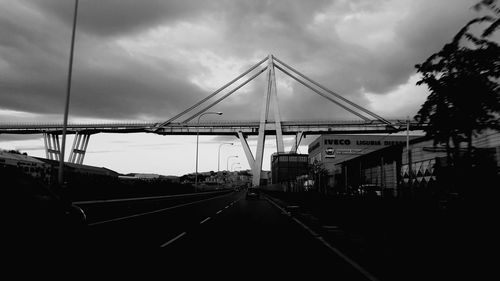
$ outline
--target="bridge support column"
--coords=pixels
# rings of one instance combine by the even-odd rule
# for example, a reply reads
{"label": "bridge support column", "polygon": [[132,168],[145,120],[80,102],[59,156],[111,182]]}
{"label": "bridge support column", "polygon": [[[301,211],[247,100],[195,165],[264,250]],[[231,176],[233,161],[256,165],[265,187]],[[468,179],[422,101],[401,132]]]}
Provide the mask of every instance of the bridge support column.
{"label": "bridge support column", "polygon": [[299,132],[297,133],[296,134],[295,141],[291,148],[290,153],[296,153],[299,145],[303,136],[303,132]]}
{"label": "bridge support column", "polygon": [[268,60],[268,66],[267,68],[268,72],[267,76],[268,80],[266,95],[261,110],[261,114],[257,146],[256,157],[252,171],[253,177],[252,182],[253,186],[259,186],[261,177],[263,156],[264,151],[266,127],[267,127],[270,104],[273,103],[274,119],[274,129],[276,133],[277,151],[280,153],[284,152],[283,138],[282,134],[281,121],[278,103],[273,57],[272,55],[269,55]]}
{"label": "bridge support column", "polygon": [[45,133],[43,134],[44,138],[44,141],[46,156],[47,159],[54,160],[59,160],[60,158],[60,149],[59,135],[50,133]]}
{"label": "bridge support column", "polygon": [[254,171],[255,160],[253,155],[246,140],[246,136],[240,131],[239,130],[238,135],[239,138],[244,151],[251,170]]}
{"label": "bridge support column", "polygon": [[90,136],[90,134],[80,133],[76,133],[73,144],[68,161],[71,163],[79,164],[83,164],[83,162]]}

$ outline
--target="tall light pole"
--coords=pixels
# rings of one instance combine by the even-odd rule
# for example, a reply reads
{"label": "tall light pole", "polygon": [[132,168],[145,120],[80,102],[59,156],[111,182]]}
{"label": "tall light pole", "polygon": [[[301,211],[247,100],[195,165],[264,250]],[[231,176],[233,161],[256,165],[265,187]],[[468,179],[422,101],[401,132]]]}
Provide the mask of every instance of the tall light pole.
{"label": "tall light pole", "polygon": [[236,155],[231,155],[230,157],[229,155],[227,159],[226,170],[229,171],[229,165],[228,167],[229,159],[232,158],[238,158],[238,156]]}
{"label": "tall light pole", "polygon": [[236,163],[232,163],[231,170],[234,171],[234,169],[233,169],[235,164],[239,164],[237,165],[241,164],[238,162],[234,162]]}
{"label": "tall light pole", "polygon": [[195,183],[195,191],[199,190],[198,189],[198,153],[199,135],[199,125],[200,119],[203,115],[210,114],[214,114],[221,115],[224,113],[220,112],[205,112],[198,116],[197,126],[197,130],[196,149],[196,164]]}
{"label": "tall light pole", "polygon": [[63,172],[64,164],[65,149],[66,137],[67,125],[69,108],[70,92],[71,88],[72,72],[73,59],[74,47],[75,35],[77,18],[78,4],[78,0],[75,0],[74,12],[71,43],[70,50],[69,68],[68,73],[67,86],[65,106],[63,123],[62,138],[62,144],[60,152],[59,166],[58,177],[58,182],[61,187],[64,182],[64,176]]}
{"label": "tall light pole", "polygon": [[217,180],[217,184],[218,188],[220,187],[219,182],[220,165],[220,150],[222,146],[223,145],[227,144],[228,145],[233,145],[233,143],[222,143],[219,145],[218,154],[218,165]]}

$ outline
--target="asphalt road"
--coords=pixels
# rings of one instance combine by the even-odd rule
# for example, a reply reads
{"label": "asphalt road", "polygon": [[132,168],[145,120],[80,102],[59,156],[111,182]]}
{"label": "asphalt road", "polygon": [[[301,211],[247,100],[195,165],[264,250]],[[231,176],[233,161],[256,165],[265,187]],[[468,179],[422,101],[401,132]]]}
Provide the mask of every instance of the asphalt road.
{"label": "asphalt road", "polygon": [[122,258],[127,255],[132,259],[154,255],[158,259],[165,261],[165,266],[172,269],[179,265],[200,265],[216,268],[231,266],[250,271],[261,271],[288,274],[304,273],[315,279],[327,277],[334,277],[339,280],[378,280],[354,261],[344,256],[300,222],[292,217],[277,205],[263,196],[257,200],[246,200],[244,191],[240,191],[200,200],[196,202],[165,208],[161,211],[115,220],[110,220],[100,223],[90,223],[85,238],[85,248],[95,254],[120,253]]}

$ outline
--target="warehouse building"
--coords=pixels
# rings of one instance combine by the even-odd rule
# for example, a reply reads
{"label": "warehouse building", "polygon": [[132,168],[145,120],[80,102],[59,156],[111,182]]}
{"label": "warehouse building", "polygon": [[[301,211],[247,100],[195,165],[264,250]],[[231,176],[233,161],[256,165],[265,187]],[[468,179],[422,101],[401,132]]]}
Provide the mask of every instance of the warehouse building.
{"label": "warehouse building", "polygon": [[[404,197],[438,197],[445,193],[459,193],[453,189],[453,180],[458,178],[450,167],[445,147],[440,145],[435,145],[432,139],[421,137],[410,141],[408,146],[401,144],[385,148],[343,161],[337,164],[334,176],[336,180],[333,189],[339,193],[360,194],[364,186],[379,187],[380,195]],[[500,132],[488,132],[474,139],[472,144],[474,148],[472,156],[475,174],[470,177],[482,176],[474,182],[487,182],[489,178],[494,181],[498,181],[500,162]]]}
{"label": "warehouse building", "polygon": [[[321,135],[311,142],[308,149],[310,164],[317,163],[321,164],[323,168],[328,171],[328,175],[325,185],[331,188],[342,183],[337,183],[343,179],[337,177],[341,172],[341,163],[365,154],[390,146],[406,144],[407,135]],[[410,135],[408,139],[412,140],[421,136]]]}

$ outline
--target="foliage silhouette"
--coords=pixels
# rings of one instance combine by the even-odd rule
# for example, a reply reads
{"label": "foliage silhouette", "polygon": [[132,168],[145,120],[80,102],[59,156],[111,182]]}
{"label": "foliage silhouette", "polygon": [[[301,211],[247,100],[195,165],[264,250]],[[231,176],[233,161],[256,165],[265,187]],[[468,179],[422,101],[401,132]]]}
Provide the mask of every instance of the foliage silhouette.
{"label": "foliage silhouette", "polygon": [[451,43],[446,44],[441,51],[431,56],[423,63],[416,65],[417,71],[422,74],[422,78],[416,85],[426,84],[430,91],[430,95],[415,117],[418,122],[428,122],[430,126],[426,130],[427,134],[434,137],[436,142],[444,144],[450,147],[450,141],[453,146],[453,156],[458,156],[461,143],[466,142],[468,151],[472,149],[471,139],[473,135],[481,132],[486,129],[499,129],[500,99],[499,93],[500,89],[499,81],[500,73],[500,47],[496,42],[489,40],[483,35],[477,36],[469,31],[472,26],[487,21],[492,21],[490,16],[473,19],[456,34]]}
{"label": "foliage silhouette", "polygon": [[[428,123],[429,125],[425,130],[427,135],[433,137],[436,144],[444,144],[447,149],[447,157],[449,165],[457,168],[456,172],[465,172],[472,167],[475,149],[472,145],[472,138],[487,129],[499,131],[500,127],[499,117],[500,113],[500,46],[494,41],[489,39],[498,27],[500,11],[496,5],[496,1],[484,0],[475,5],[476,10],[485,7],[491,10],[493,15],[482,16],[471,20],[456,34],[451,42],[447,44],[438,52],[432,55],[424,62],[415,66],[422,77],[417,85],[425,84],[430,89],[430,94],[414,118],[421,123]],[[485,29],[480,34],[476,34],[471,30],[481,29]],[[458,180],[455,184],[465,185]],[[465,143],[465,147],[461,146]]]}

